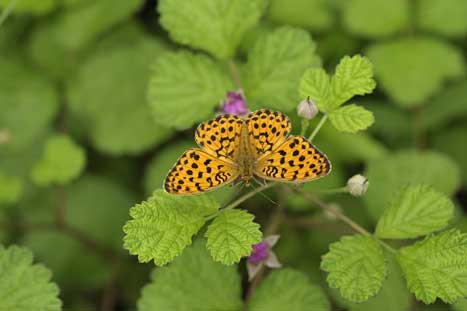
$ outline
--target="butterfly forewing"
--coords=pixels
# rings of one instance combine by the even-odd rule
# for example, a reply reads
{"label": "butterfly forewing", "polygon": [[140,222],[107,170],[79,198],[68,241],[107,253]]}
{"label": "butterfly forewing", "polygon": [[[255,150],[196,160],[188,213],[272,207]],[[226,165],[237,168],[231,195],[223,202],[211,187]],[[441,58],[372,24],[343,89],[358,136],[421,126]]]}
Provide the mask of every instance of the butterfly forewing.
{"label": "butterfly forewing", "polygon": [[316,148],[306,139],[300,136],[290,136],[284,143],[271,153],[261,158],[256,164],[254,168],[255,175],[265,179],[286,182],[294,182],[298,183],[308,181],[322,177],[330,173],[331,165],[325,155]]}
{"label": "butterfly forewing", "polygon": [[266,109],[262,109],[248,115],[245,121],[247,126],[248,132],[251,157],[258,160],[262,157],[267,155],[282,144],[290,133],[291,129],[291,124],[289,118],[281,112],[274,112]]}
{"label": "butterfly forewing", "polygon": [[168,193],[184,195],[193,194],[197,194],[214,189],[227,184],[235,180],[239,175],[239,171],[236,164],[232,162],[220,160],[212,155],[198,149],[188,149],[179,159],[174,166],[169,172],[164,183],[164,188]]}
{"label": "butterfly forewing", "polygon": [[239,146],[241,137],[241,132],[244,121],[236,115],[225,114],[219,116],[212,120],[200,124],[197,129],[195,135],[195,141],[203,150],[219,159],[227,159],[233,161],[238,158],[238,154],[240,150]]}

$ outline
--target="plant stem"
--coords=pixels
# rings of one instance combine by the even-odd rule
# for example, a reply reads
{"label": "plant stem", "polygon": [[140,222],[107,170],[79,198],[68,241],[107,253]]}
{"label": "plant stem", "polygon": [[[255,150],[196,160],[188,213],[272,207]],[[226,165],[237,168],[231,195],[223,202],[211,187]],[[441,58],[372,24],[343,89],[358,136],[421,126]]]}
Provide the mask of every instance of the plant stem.
{"label": "plant stem", "polygon": [[347,193],[348,191],[348,187],[346,186],[341,187],[332,189],[312,190],[309,191],[318,194],[332,194],[343,193]]}
{"label": "plant stem", "polygon": [[309,126],[309,120],[304,118],[303,118],[301,122],[301,131],[300,135],[303,136],[305,136]]}
{"label": "plant stem", "polygon": [[263,191],[276,185],[276,183],[269,183],[264,185],[263,185],[245,194],[234,201],[223,208],[222,208],[217,212],[213,214],[206,217],[206,221],[215,218],[219,213],[223,211],[232,209],[236,207],[245,201],[252,197],[258,193]]}
{"label": "plant stem", "polygon": [[3,11],[1,15],[0,16],[0,27],[3,23],[8,17],[15,7],[16,5],[17,0],[11,0]]}
{"label": "plant stem", "polygon": [[326,121],[328,117],[327,113],[326,115],[325,113],[316,127],[315,127],[308,140],[311,141],[312,141],[319,131]]}
{"label": "plant stem", "polygon": [[230,72],[231,75],[233,79],[237,89],[243,89],[242,86],[240,75],[237,67],[234,61],[232,59],[228,61],[228,65]]}
{"label": "plant stem", "polygon": [[368,231],[356,223],[333,206],[329,205],[301,190],[294,190],[300,193],[306,200],[317,205],[321,208],[329,212],[342,221],[348,225],[354,230],[359,233],[363,235],[371,237],[374,239],[391,253],[395,254],[398,252],[389,245],[383,241],[377,238],[372,234]]}

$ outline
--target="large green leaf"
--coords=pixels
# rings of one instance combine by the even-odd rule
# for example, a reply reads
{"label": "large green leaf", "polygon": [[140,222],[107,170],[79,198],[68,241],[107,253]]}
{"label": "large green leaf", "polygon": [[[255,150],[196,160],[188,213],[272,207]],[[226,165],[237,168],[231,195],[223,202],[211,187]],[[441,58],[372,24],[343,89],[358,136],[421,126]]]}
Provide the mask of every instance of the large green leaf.
{"label": "large green leaf", "polygon": [[257,23],[265,6],[264,0],[206,0],[192,1],[170,0],[161,0],[158,5],[158,10],[161,15],[160,21],[162,25],[169,33],[172,39],[179,43],[189,45],[195,48],[205,50],[220,59],[226,60],[232,58],[235,54],[237,48],[245,32]]}
{"label": "large green leaf", "polygon": [[467,159],[467,144],[464,143],[467,136],[467,126],[458,126],[447,130],[441,131],[435,134],[433,140],[433,148],[434,148],[443,152],[450,156],[459,165],[464,184],[465,186],[467,183],[467,161],[464,159]]}
{"label": "large green leaf", "polygon": [[467,296],[467,234],[463,234],[458,231],[453,229],[434,236],[430,236],[415,244],[401,249],[397,257],[406,278],[408,287],[415,296],[426,304],[432,303],[438,298],[448,303],[452,303],[459,299]]}
{"label": "large green leaf", "polygon": [[225,96],[227,91],[233,89],[232,83],[224,68],[210,58],[204,55],[184,51],[175,53],[168,53],[158,59],[154,66],[154,71],[151,78],[148,91],[149,100],[153,113],[154,120],[164,126],[168,126],[180,129],[186,129],[201,121],[203,121],[213,116],[216,107],[218,107],[219,103]]}
{"label": "large green leaf", "polygon": [[453,215],[454,209],[453,203],[444,195],[426,186],[419,185],[406,187],[401,190],[392,201],[389,207],[386,208],[376,227],[376,236],[383,238],[399,239],[414,238],[425,235],[444,228]]}
{"label": "large green leaf", "polygon": [[446,36],[452,36],[461,37],[467,33],[467,19],[465,18],[467,15],[467,2],[463,0],[426,0],[417,2],[416,21],[419,27],[426,31],[433,32]]}
{"label": "large green leaf", "polygon": [[199,310],[225,310],[240,311],[242,308],[240,277],[234,266],[228,267],[213,261],[209,255],[203,242],[200,240],[194,242],[192,246],[187,248],[181,256],[175,259],[169,267],[157,268],[152,271],[151,283],[143,288],[141,297],[138,301],[138,310],[143,311],[166,310],[178,310],[182,311]]}
{"label": "large green leaf", "polygon": [[218,203],[208,195],[192,196],[175,196],[167,193],[162,190],[156,190],[150,198],[143,202],[134,206],[130,210],[130,214],[133,219],[128,221],[125,225],[123,229],[125,233],[124,242],[124,246],[132,255],[138,255],[139,262],[146,262],[153,260],[157,266],[162,266],[172,261],[176,256],[180,255],[185,247],[191,244],[193,235],[195,235],[205,223],[205,216],[212,214],[219,208]]}

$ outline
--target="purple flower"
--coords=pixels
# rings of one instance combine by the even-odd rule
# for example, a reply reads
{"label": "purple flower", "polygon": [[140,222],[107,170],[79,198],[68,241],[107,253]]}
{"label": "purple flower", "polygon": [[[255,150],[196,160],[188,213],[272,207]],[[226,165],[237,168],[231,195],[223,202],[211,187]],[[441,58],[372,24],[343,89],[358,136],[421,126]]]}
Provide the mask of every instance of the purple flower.
{"label": "purple flower", "polygon": [[229,92],[227,93],[227,97],[222,103],[222,109],[224,113],[243,115],[248,113],[248,109],[243,95],[243,92],[244,91],[240,90],[236,92]]}
{"label": "purple flower", "polygon": [[253,250],[247,261],[247,269],[249,277],[249,281],[253,279],[263,266],[266,266],[270,268],[278,268],[282,266],[281,264],[272,250],[272,248],[277,242],[280,236],[278,235],[272,235],[263,239],[263,241],[259,243],[252,246]]}

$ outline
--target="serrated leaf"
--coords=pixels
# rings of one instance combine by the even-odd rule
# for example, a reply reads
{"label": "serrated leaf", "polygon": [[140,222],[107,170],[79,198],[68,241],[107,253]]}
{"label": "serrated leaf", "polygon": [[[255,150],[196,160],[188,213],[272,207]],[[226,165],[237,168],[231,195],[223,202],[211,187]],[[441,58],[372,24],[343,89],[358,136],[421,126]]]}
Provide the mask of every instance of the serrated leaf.
{"label": "serrated leaf", "polygon": [[70,109],[74,118],[78,120],[78,125],[86,124],[83,130],[89,135],[93,144],[99,151],[117,155],[128,154],[132,155],[141,153],[163,142],[170,136],[172,131],[165,127],[156,124],[151,115],[151,110],[148,106],[146,97],[147,85],[150,75],[150,64],[166,51],[165,44],[141,33],[133,38],[133,42],[126,44],[112,44],[108,42],[101,42],[102,46],[87,58],[86,62],[80,66],[76,77],[69,83],[68,90]]}
{"label": "serrated leaf", "polygon": [[272,21],[279,24],[285,24],[302,28],[314,31],[323,31],[329,29],[334,24],[335,18],[335,14],[333,14],[332,5],[327,0],[270,0],[267,13],[267,18]]}
{"label": "serrated leaf", "polygon": [[395,153],[391,153],[384,156],[371,160],[368,165],[365,175],[369,180],[371,185],[364,197],[367,206],[371,215],[375,221],[379,219],[385,208],[390,202],[396,192],[402,187],[409,183],[416,184],[425,184],[433,187],[435,190],[450,196],[457,190],[460,185],[460,174],[459,169],[455,162],[445,155],[438,152],[427,150],[423,152],[419,152],[412,150],[402,150]]}
{"label": "serrated leaf", "polygon": [[285,310],[292,311],[315,310],[323,311],[330,310],[330,305],[324,293],[320,287],[311,283],[306,275],[301,272],[288,268],[283,269],[271,272],[267,277],[254,292],[248,304],[248,310],[255,311],[265,310],[272,311],[280,311]]}
{"label": "serrated leaf", "polygon": [[388,208],[386,208],[376,227],[376,235],[382,238],[391,239],[399,239],[416,238],[444,228],[453,215],[454,210],[454,206],[449,198],[427,186],[423,185],[409,186],[402,189],[393,200]]}
{"label": "serrated leaf", "polygon": [[161,0],[158,5],[158,10],[161,15],[160,21],[162,25],[169,33],[172,39],[179,43],[189,45],[194,48],[201,49],[210,53],[216,57],[223,60],[232,58],[245,32],[257,23],[265,6],[264,0],[207,0],[193,1]]}
{"label": "serrated leaf", "polygon": [[438,92],[442,87],[446,80],[457,78],[463,75],[465,70],[465,65],[461,51],[455,47],[446,42],[430,38],[420,37],[412,37],[414,38],[399,39],[382,43],[375,43],[368,48],[367,54],[374,64],[375,74],[382,87],[395,102],[401,107],[411,107],[425,104],[428,98]]}
{"label": "serrated leaf", "polygon": [[315,44],[308,33],[303,30],[290,27],[284,26],[260,38],[248,54],[248,61],[244,69],[242,76],[244,82],[245,92],[250,105],[260,108],[266,106],[284,111],[289,111],[295,108],[299,99],[297,92],[297,86],[304,71],[311,66],[316,67],[321,63],[315,52]]}
{"label": "serrated leaf", "polygon": [[347,28],[354,34],[369,38],[377,38],[394,34],[403,30],[409,25],[410,7],[408,0],[394,0],[389,2],[384,0],[353,0],[343,7],[343,21]]}
{"label": "serrated leaf", "polygon": [[326,112],[332,111],[356,95],[363,95],[371,93],[377,84],[373,79],[373,67],[370,61],[365,57],[358,55],[354,56],[344,56],[336,67],[335,72],[331,79],[329,97],[323,111]]}
{"label": "serrated leaf", "polygon": [[426,304],[432,303],[438,298],[447,303],[452,303],[459,299],[467,296],[467,234],[462,234],[457,230],[453,229],[439,234],[427,237],[422,241],[416,243],[410,246],[400,249],[397,257],[406,278],[409,290],[414,293],[417,299],[422,301]]}
{"label": "serrated leaf", "polygon": [[33,169],[31,173],[32,180],[38,185],[45,186],[53,183],[64,184],[68,183],[79,176],[84,168],[86,161],[86,157],[84,149],[71,140],[70,136],[62,135],[55,135],[47,140],[42,158]]}
{"label": "serrated leaf", "polygon": [[328,96],[330,88],[330,77],[323,68],[309,68],[303,75],[300,81],[299,90],[300,97],[303,99],[309,98],[317,105],[319,109],[325,108],[326,100]]}
{"label": "serrated leaf", "polygon": [[180,129],[187,129],[199,122],[209,119],[220,102],[225,96],[227,91],[234,89],[231,80],[221,66],[205,55],[192,53],[184,51],[176,53],[168,53],[158,59],[154,67],[154,71],[149,86],[148,93],[150,105],[153,113],[154,119],[160,124]]}
{"label": "serrated leaf", "polygon": [[374,117],[371,111],[369,111],[362,107],[354,104],[350,104],[332,111],[328,115],[330,120],[333,125],[338,131],[351,133],[355,133],[358,131],[364,130],[369,127],[374,123]]}
{"label": "serrated leaf", "polygon": [[28,249],[16,246],[12,246],[6,249],[0,244],[0,311],[57,311],[61,310],[61,302],[58,298],[59,290],[56,284],[50,282],[51,276],[51,272],[41,264],[33,264],[33,255]]}
{"label": "serrated leaf", "polygon": [[3,204],[9,204],[16,203],[21,195],[23,186],[21,179],[17,177],[7,175],[0,171],[0,206]]}
{"label": "serrated leaf", "polygon": [[261,242],[262,234],[259,229],[260,227],[257,223],[253,222],[254,216],[243,210],[234,209],[222,211],[209,226],[205,234],[207,238],[207,246],[214,260],[224,264],[229,265],[239,262],[242,257],[250,255],[252,249],[252,245]]}
{"label": "serrated leaf", "polygon": [[417,2],[416,17],[416,22],[421,29],[431,32],[435,32],[442,35],[459,37],[465,35],[467,32],[467,19],[465,18],[467,15],[467,2],[463,0],[426,0]]}
{"label": "serrated leaf", "polygon": [[327,277],[327,281],[330,287],[339,289],[341,296],[352,302],[362,302],[377,294],[380,290],[383,281],[387,274],[387,267],[381,246],[372,238],[368,236],[358,235],[352,236],[344,236],[341,240],[330,245],[330,251],[322,257],[321,269],[329,273]]}
{"label": "serrated leaf", "polygon": [[165,310],[226,310],[239,311],[242,309],[241,290],[241,281],[236,267],[232,266],[227,266],[214,262],[207,252],[205,245],[201,240],[196,240],[192,246],[187,248],[181,256],[175,259],[173,263],[168,267],[158,268],[154,269],[151,276],[151,283],[145,286],[142,291],[142,295],[138,301],[138,310],[142,311]]}
{"label": "serrated leaf", "polygon": [[147,262],[154,259],[155,265],[162,266],[173,260],[176,256],[180,255],[184,248],[191,243],[193,237],[205,223],[205,216],[212,214],[219,208],[218,203],[208,195],[192,196],[177,196],[171,195],[161,190],[156,190],[152,196],[147,200],[130,208],[130,214],[133,219],[128,221],[125,225],[123,229],[125,233],[124,242],[124,246],[132,255],[138,255],[139,262]]}

